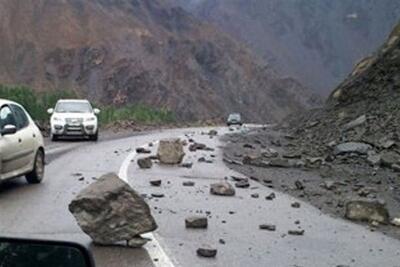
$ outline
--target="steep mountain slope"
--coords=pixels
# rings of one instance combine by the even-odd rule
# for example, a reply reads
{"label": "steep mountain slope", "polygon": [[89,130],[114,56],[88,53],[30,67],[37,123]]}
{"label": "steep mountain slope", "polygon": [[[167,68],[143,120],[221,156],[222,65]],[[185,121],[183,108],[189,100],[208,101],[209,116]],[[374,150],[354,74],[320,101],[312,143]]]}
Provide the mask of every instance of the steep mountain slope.
{"label": "steep mountain slope", "polygon": [[398,24],[393,31],[386,42],[377,52],[361,61],[339,87],[331,94],[325,107],[320,111],[304,115],[302,119],[296,118],[293,134],[298,138],[298,145],[315,156],[325,155],[331,153],[331,148],[328,143],[337,144],[345,142],[358,142],[371,145],[375,152],[386,152],[392,149],[397,155],[400,167],[400,40],[400,24]]}
{"label": "steep mountain slope", "polygon": [[302,83],[324,95],[328,95],[345,77],[357,61],[374,51],[400,18],[400,0],[357,0],[343,1],[321,0],[270,0],[266,1],[254,0],[231,0],[227,1],[211,0],[170,0],[183,6],[201,19],[212,22],[246,43],[272,66],[285,73],[297,79]]}
{"label": "steep mountain slope", "polygon": [[290,113],[314,105],[312,95],[307,89],[291,78],[280,78],[274,71],[256,64],[250,53],[234,41],[211,26],[198,21],[179,7],[170,7],[160,0],[57,0],[0,0],[0,83],[28,84],[38,89],[73,89],[79,94],[104,103],[119,105],[130,103],[140,103],[172,109],[181,119],[199,119],[220,118],[233,111],[241,111],[245,117],[254,121],[275,121]]}

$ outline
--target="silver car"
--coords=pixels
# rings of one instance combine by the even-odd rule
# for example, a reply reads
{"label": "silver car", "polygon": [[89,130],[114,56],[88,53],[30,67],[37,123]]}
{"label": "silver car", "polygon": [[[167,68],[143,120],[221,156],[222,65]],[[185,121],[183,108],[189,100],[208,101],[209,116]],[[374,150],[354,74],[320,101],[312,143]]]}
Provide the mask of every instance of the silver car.
{"label": "silver car", "polygon": [[20,105],[11,101],[0,99],[0,182],[4,180],[24,175],[29,183],[40,183],[44,175],[44,164],[45,152],[42,134],[25,109]]}
{"label": "silver car", "polygon": [[233,113],[229,115],[227,120],[227,124],[228,126],[235,125],[241,125],[239,126],[243,125],[242,118],[241,120],[241,115],[238,113]]}

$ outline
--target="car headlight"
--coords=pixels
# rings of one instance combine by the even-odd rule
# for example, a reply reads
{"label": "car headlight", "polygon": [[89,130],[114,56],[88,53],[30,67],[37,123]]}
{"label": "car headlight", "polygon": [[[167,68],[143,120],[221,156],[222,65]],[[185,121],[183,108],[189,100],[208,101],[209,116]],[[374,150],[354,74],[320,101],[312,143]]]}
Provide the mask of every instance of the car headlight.
{"label": "car headlight", "polygon": [[85,119],[86,122],[94,121],[97,119],[94,117],[90,117]]}

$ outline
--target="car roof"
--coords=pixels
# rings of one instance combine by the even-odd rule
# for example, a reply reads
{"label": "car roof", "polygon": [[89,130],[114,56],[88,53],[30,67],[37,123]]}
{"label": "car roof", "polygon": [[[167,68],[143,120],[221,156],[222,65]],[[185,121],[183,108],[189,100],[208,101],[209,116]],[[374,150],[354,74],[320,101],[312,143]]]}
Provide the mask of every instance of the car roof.
{"label": "car roof", "polygon": [[15,104],[19,106],[21,105],[17,103],[16,102],[5,99],[1,99],[0,97],[0,106],[2,106],[6,104]]}
{"label": "car roof", "polygon": [[85,103],[89,103],[89,101],[85,99],[61,99],[57,101],[57,103],[66,102],[78,102]]}

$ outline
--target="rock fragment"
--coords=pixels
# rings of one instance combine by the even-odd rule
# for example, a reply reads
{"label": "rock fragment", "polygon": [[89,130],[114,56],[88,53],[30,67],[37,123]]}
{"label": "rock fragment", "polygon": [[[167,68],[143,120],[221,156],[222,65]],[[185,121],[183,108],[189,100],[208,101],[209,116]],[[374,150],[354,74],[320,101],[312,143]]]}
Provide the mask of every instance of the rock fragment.
{"label": "rock fragment", "polygon": [[374,221],[385,224],[389,223],[389,213],[385,205],[377,201],[368,201],[356,200],[354,201],[349,201],[346,205],[345,217],[348,219],[358,221],[363,221],[370,222]]}
{"label": "rock fragment", "polygon": [[142,169],[149,169],[151,168],[153,164],[150,158],[146,157],[147,158],[139,158],[137,161],[138,166]]}
{"label": "rock fragment", "polygon": [[208,221],[207,217],[201,216],[192,216],[185,219],[185,224],[186,228],[193,228],[200,229],[204,229],[208,227]]}
{"label": "rock fragment", "polygon": [[72,201],[69,205],[69,210],[74,216],[82,230],[91,237],[96,244],[109,245],[122,241],[127,241],[135,238],[141,234],[153,231],[157,228],[157,224],[151,214],[150,208],[138,193],[133,190],[128,184],[123,181],[115,174],[106,174],[81,191]]}
{"label": "rock fragment", "polygon": [[203,257],[211,258],[216,257],[217,253],[217,249],[212,248],[207,246],[208,247],[204,247],[198,248],[196,252],[198,256]]}
{"label": "rock fragment", "polygon": [[276,230],[276,226],[271,224],[261,224],[260,226],[259,224],[259,229],[262,230],[274,231]]}
{"label": "rock fragment", "polygon": [[240,188],[247,188],[251,185],[250,184],[247,180],[241,180],[243,181],[239,181],[235,183],[235,187]]}
{"label": "rock fragment", "polygon": [[361,155],[365,155],[372,149],[371,145],[363,143],[357,142],[346,142],[348,143],[343,143],[336,146],[334,150],[334,154],[337,155],[341,155],[351,153],[355,153]]}
{"label": "rock fragment", "polygon": [[156,187],[161,186],[162,181],[158,179],[159,180],[151,180],[150,183],[152,186],[158,186]]}
{"label": "rock fragment", "polygon": [[298,202],[293,202],[291,205],[292,208],[300,208],[301,204]]}
{"label": "rock fragment", "polygon": [[275,193],[271,193],[264,198],[267,200],[272,200],[276,198],[276,197]]}
{"label": "rock fragment", "polygon": [[191,181],[186,181],[181,184],[184,186],[191,187],[195,185],[195,182]]}
{"label": "rock fragment", "polygon": [[147,242],[151,241],[150,239],[139,237],[141,236],[138,236],[133,238],[129,240],[128,241],[127,246],[133,248],[140,248],[144,246]]}
{"label": "rock fragment", "polygon": [[217,183],[211,184],[210,191],[210,193],[214,195],[227,196],[234,196],[235,194],[235,190],[231,184],[227,182],[219,182],[221,183]]}
{"label": "rock fragment", "polygon": [[151,151],[142,147],[138,147],[140,148],[136,148],[136,153],[146,154],[150,154],[151,152]]}
{"label": "rock fragment", "polygon": [[299,236],[304,235],[305,231],[304,230],[300,230],[296,229],[297,230],[289,230],[288,233],[290,235],[294,235]]}

